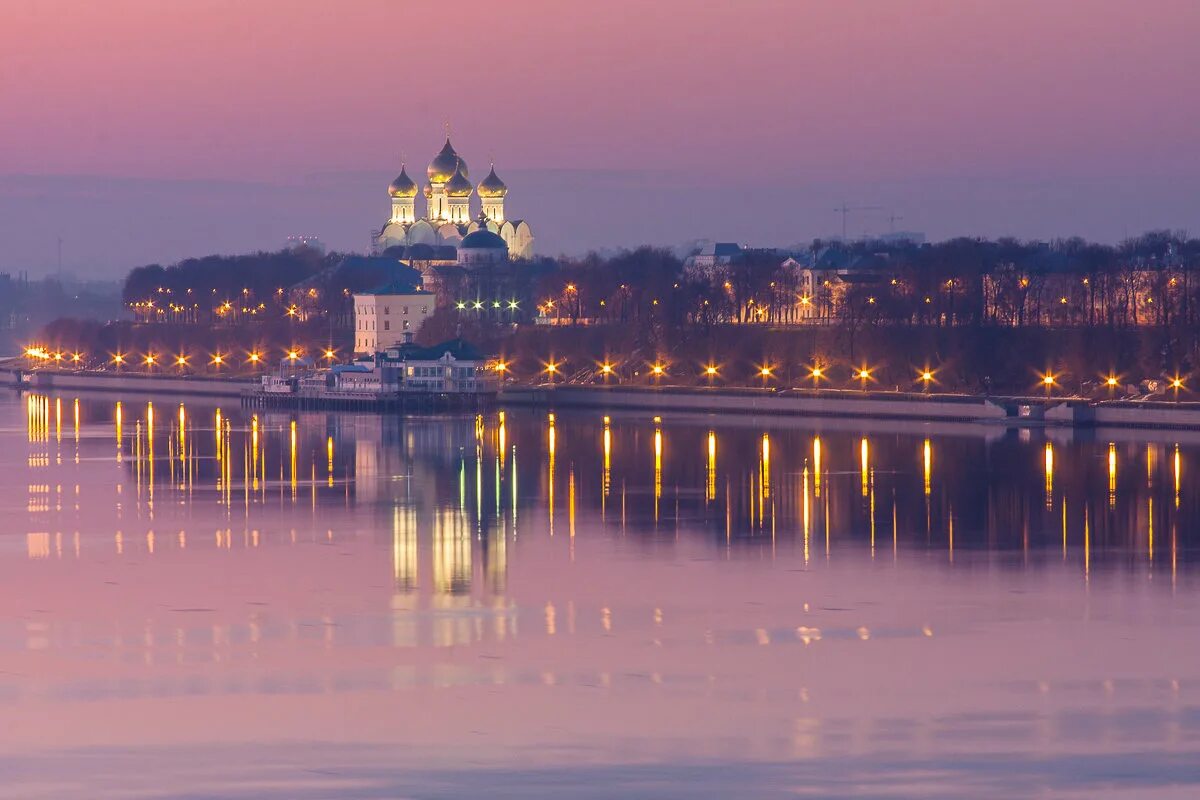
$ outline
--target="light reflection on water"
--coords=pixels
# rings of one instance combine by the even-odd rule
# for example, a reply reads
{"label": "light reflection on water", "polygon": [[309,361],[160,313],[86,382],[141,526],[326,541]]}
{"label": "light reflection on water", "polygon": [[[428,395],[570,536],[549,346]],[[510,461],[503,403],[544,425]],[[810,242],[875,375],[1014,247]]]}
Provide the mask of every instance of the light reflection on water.
{"label": "light reflection on water", "polygon": [[[596,779],[636,796],[843,794],[978,796],[1193,788],[1200,715],[1194,566],[1200,438],[1184,433],[1013,431],[985,427],[517,411],[409,420],[371,415],[249,413],[230,403],[12,395],[0,400],[1,506],[11,522],[0,548],[0,707],[13,721],[0,735],[0,751],[67,764],[53,785],[11,763],[2,797],[101,796],[460,796],[477,785],[500,797],[595,793]],[[179,753],[206,748],[220,753],[229,778],[193,774]],[[263,758],[288,778],[277,788],[245,789]],[[120,765],[139,752],[136,769],[99,770],[89,755],[101,752]]]}

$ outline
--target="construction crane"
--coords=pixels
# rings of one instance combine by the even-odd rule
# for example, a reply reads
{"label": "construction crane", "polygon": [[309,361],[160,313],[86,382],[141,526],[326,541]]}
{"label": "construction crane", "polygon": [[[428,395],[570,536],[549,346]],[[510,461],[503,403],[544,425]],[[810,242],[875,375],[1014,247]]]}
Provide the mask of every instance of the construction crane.
{"label": "construction crane", "polygon": [[889,233],[895,233],[895,223],[900,220],[905,219],[900,215],[893,211],[889,216]]}
{"label": "construction crane", "polygon": [[847,237],[847,224],[848,216],[851,212],[874,211],[885,210],[881,207],[877,206],[857,206],[851,207],[845,202],[841,206],[832,210],[842,215],[842,238],[844,241]]}

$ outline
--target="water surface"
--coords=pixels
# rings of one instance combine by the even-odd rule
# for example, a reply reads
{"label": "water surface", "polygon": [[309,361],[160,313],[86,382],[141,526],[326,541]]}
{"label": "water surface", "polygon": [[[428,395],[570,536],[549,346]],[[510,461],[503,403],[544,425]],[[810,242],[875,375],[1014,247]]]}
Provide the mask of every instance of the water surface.
{"label": "water surface", "polygon": [[987,426],[573,412],[418,418],[249,412],[200,400],[0,395],[0,689],[0,798],[764,797],[1194,797],[1200,783],[1200,622],[1196,573],[1200,439],[1191,433],[1020,431]]}

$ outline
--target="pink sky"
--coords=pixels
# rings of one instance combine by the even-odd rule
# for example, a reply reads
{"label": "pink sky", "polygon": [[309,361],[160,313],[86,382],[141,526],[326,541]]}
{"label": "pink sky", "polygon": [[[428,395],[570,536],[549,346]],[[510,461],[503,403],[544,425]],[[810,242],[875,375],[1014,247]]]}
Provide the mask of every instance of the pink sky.
{"label": "pink sky", "polygon": [[[935,237],[965,233],[1124,235],[1112,227],[1184,226],[1200,212],[1170,199],[1147,211],[1180,177],[1200,174],[1200,108],[1193,100],[1200,83],[1200,5],[1188,0],[1058,2],[731,0],[701,4],[684,0],[583,2],[434,3],[205,0],[7,0],[0,42],[0,203],[11,221],[0,229],[35,264],[44,250],[31,239],[51,226],[1,182],[15,175],[296,183],[330,175],[362,177],[363,211],[341,217],[309,206],[303,222],[336,247],[359,247],[385,210],[381,193],[404,152],[419,173],[439,145],[443,121],[451,121],[459,149],[478,170],[493,153],[502,174],[555,170],[621,170],[620,180],[678,192],[678,201],[661,204],[659,228],[646,228],[617,198],[577,209],[613,221],[605,241],[622,245],[656,237],[673,244],[690,237],[759,238],[775,230],[774,245],[830,233],[838,225],[830,201],[886,204]],[[532,178],[511,188],[549,252],[598,243],[567,231],[551,210],[567,201]],[[209,237],[225,249],[253,245],[252,237],[222,237],[236,222],[211,209],[185,184],[174,198],[201,215]],[[202,240],[119,247],[121,259],[181,257]],[[731,211],[726,229],[697,218],[712,216],[714,203],[697,205],[696,188],[720,187]],[[987,188],[972,209],[939,185],[970,178]],[[1117,180],[1102,190],[1122,197],[1072,216],[1071,194],[1096,204],[1095,179]],[[1046,181],[1066,189],[1033,215],[1041,191],[1013,181]],[[740,211],[764,185],[781,198],[766,210]],[[589,173],[576,182],[584,194],[601,178]]]}

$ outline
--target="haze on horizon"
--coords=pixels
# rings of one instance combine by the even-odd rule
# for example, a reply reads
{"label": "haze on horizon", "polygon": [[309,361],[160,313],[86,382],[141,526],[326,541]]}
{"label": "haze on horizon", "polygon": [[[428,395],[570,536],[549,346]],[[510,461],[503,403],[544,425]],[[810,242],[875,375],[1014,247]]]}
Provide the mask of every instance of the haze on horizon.
{"label": "haze on horizon", "polygon": [[1076,235],[1109,242],[1152,228],[1193,229],[1200,218],[1200,105],[1200,4],[1186,0],[1014,0],[863,0],[854,3],[757,0],[564,3],[559,0],[516,0],[497,13],[494,5],[464,0],[451,12],[436,4],[386,1],[245,0],[6,0],[0,55],[0,270],[53,271],[60,237],[65,270],[115,278],[134,265],[208,254],[278,248],[289,234],[315,234],[333,249],[363,250],[387,212],[386,188],[405,155],[415,178],[440,146],[446,120],[477,181],[491,156],[510,187],[510,213],[532,220],[542,255],[706,238],[783,246],[840,232],[839,203],[881,207],[850,217],[850,233],[881,233],[892,224],[939,239],[959,235],[1047,238]]}

